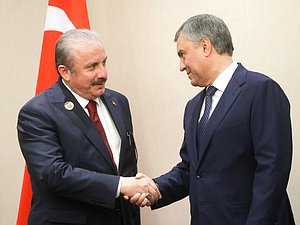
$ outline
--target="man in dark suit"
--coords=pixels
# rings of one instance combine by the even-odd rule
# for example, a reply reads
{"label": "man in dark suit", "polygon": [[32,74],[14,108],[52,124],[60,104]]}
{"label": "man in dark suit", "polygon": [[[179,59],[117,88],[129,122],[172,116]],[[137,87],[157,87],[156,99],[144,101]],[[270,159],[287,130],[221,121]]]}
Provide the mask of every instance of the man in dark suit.
{"label": "man in dark suit", "polygon": [[[198,15],[186,20],[176,33],[177,50],[180,61],[180,70],[186,72],[193,86],[205,87],[202,91],[187,103],[184,116],[184,139],[180,152],[182,161],[169,172],[156,179],[163,198],[156,203],[152,208],[159,208],[181,199],[189,195],[190,201],[191,225],[290,225],[295,224],[288,196],[286,190],[291,166],[292,152],[292,138],[290,116],[290,105],[286,96],[278,84],[268,77],[256,72],[249,71],[240,64],[232,60],[233,46],[230,33],[223,20],[211,15]],[[134,202],[138,199],[133,197],[130,201]]]}
{"label": "man in dark suit", "polygon": [[69,31],[62,35],[56,45],[55,54],[56,68],[60,75],[58,81],[50,88],[31,100],[20,110],[17,127],[20,146],[28,167],[31,179],[33,193],[28,225],[70,224],[107,225],[140,225],[140,219],[139,208],[131,204],[120,196],[122,195],[130,197],[137,193],[146,198],[145,204],[151,200],[152,204],[160,195],[156,185],[148,178],[134,179],[137,172],[137,155],[128,100],[121,94],[105,87],[107,76],[106,62],[107,58],[103,45],[97,33],[89,30],[80,29]]}

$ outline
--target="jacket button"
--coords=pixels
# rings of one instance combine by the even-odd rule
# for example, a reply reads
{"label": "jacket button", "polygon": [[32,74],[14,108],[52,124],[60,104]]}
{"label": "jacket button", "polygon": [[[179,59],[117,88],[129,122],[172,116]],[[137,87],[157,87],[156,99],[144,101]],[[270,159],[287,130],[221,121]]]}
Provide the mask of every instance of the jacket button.
{"label": "jacket button", "polygon": [[120,208],[116,208],[118,209],[115,209],[116,214],[117,213],[121,213],[121,212]]}
{"label": "jacket button", "polygon": [[99,201],[101,202],[94,200],[92,200],[92,204],[96,205],[97,206],[103,206],[106,204],[102,201]]}
{"label": "jacket button", "polygon": [[201,174],[197,174],[196,177],[197,179],[201,179],[202,175],[201,177]]}

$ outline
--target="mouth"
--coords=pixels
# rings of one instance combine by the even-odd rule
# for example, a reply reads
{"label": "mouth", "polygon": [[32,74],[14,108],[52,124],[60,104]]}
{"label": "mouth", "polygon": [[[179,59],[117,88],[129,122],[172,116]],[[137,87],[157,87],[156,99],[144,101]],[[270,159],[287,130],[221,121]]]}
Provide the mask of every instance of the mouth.
{"label": "mouth", "polygon": [[187,66],[186,69],[185,69],[187,74],[189,75],[191,72],[191,71]]}
{"label": "mouth", "polygon": [[190,77],[191,73],[191,71],[190,70],[186,70],[187,75]]}

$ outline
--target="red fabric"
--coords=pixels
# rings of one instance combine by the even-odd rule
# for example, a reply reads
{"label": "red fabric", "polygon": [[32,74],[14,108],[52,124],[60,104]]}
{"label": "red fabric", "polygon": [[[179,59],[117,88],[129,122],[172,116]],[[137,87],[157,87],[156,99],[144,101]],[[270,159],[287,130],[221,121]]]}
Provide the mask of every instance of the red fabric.
{"label": "red fabric", "polygon": [[102,138],[104,142],[107,147],[109,153],[112,159],[114,166],[115,172],[117,175],[117,167],[115,163],[112,151],[108,142],[106,134],[100,119],[98,114],[97,111],[96,102],[92,100],[90,100],[87,106],[88,111],[90,116],[90,118],[96,127],[96,128],[98,132]]}
{"label": "red fabric", "polygon": [[86,1],[84,0],[49,0],[49,5],[57,7],[61,9],[65,12],[76,28],[90,28],[87,10]]}
{"label": "red fabric", "polygon": [[[54,52],[55,47],[55,43],[62,33],[59,31],[44,31],[39,70],[36,88],[36,94],[38,94],[49,87],[54,84],[58,77],[55,67]],[[49,0],[48,5],[51,6],[57,7],[63,10],[76,28],[90,28],[87,10],[86,1],[84,0]],[[16,225],[27,225],[27,221],[30,209],[32,194],[31,186],[30,181],[30,177],[26,167],[25,166],[21,195],[20,199],[18,215]]]}

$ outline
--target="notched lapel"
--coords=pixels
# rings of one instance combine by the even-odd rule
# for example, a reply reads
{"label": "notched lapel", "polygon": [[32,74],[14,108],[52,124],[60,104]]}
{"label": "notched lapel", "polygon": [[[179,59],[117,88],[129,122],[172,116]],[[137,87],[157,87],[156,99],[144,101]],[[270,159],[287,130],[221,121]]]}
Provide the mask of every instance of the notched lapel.
{"label": "notched lapel", "polygon": [[188,121],[186,129],[186,145],[190,147],[192,149],[190,154],[192,154],[192,158],[198,160],[191,160],[192,166],[195,168],[197,168],[199,156],[198,153],[197,134],[197,130],[199,117],[202,104],[205,96],[205,92],[202,90],[199,95],[198,100],[196,103],[196,104],[193,109],[190,119],[190,121]]}
{"label": "notched lapel", "polygon": [[216,107],[207,124],[205,135],[205,137],[202,144],[199,149],[199,167],[201,163],[205,154],[208,149],[208,146],[210,142],[213,137],[216,130],[232,106],[239,95],[241,91],[241,87],[246,81],[246,76],[247,72],[245,68],[240,65],[239,66],[228,84],[223,94]]}
{"label": "notched lapel", "polygon": [[101,96],[101,99],[106,106],[110,114],[118,132],[120,136],[121,140],[121,144],[119,160],[119,171],[121,174],[122,170],[122,166],[123,160],[125,157],[127,145],[125,140],[128,140],[128,137],[126,135],[128,131],[126,128],[125,122],[126,118],[124,120],[124,113],[122,110],[121,104],[119,100],[119,99],[116,98],[106,90],[104,94],[104,95]]}
{"label": "notched lapel", "polygon": [[119,99],[114,98],[111,94],[106,92],[101,97],[101,99],[106,106],[111,115],[117,129],[122,140],[123,140],[124,136],[126,133],[124,123],[122,119],[122,112],[120,112],[120,104],[118,100]]}
{"label": "notched lapel", "polygon": [[[61,82],[58,82],[59,86],[55,86],[55,101],[52,103],[63,112],[71,121],[66,121],[66,123],[70,122],[75,124],[80,130],[92,143],[95,147],[103,156],[110,165],[114,170],[114,166],[106,146],[104,142],[100,136],[96,128],[86,113],[82,108],[75,98],[65,86]],[[72,109],[64,104],[67,102],[72,103],[73,105]]]}

